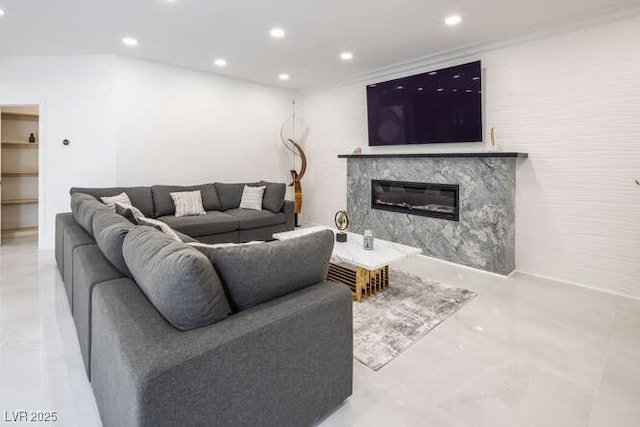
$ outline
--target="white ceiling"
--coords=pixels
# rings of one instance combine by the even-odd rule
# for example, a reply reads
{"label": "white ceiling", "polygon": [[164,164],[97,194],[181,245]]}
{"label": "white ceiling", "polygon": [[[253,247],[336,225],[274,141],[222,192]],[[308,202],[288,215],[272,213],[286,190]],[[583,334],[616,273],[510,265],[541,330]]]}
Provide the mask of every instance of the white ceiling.
{"label": "white ceiling", "polygon": [[[6,12],[0,19],[0,55],[117,54],[221,74],[268,84],[300,89],[314,88],[393,64],[482,42],[506,39],[529,32],[566,24],[587,17],[638,4],[638,0],[305,0],[178,0],[172,3],[162,0],[0,0],[0,7]],[[442,19],[453,13],[461,14],[463,21],[458,27],[446,27]],[[284,39],[274,40],[268,34],[270,27],[283,27],[287,34]],[[138,38],[139,45],[133,48],[124,46],[120,39],[126,36]],[[338,58],[342,50],[351,50],[356,57],[348,64]],[[226,58],[228,66],[222,70],[213,66],[212,61],[218,57]],[[291,79],[284,84],[276,77],[282,72],[290,73]]]}

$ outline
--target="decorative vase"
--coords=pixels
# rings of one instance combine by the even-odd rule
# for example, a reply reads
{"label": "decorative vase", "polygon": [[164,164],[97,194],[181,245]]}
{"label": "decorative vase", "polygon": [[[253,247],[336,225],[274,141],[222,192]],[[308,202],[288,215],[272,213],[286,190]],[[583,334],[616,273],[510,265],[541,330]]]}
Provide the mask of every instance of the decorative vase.
{"label": "decorative vase", "polygon": [[35,143],[36,141],[36,139],[34,133],[31,133],[28,139],[28,142],[31,143]]}

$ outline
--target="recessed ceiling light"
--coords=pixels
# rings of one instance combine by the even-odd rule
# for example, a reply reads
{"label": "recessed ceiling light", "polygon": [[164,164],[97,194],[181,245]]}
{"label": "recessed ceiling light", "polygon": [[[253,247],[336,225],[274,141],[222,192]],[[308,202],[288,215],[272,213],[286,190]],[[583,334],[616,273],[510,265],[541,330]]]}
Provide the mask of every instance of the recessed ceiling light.
{"label": "recessed ceiling light", "polygon": [[134,38],[130,37],[125,37],[123,38],[122,39],[122,43],[128,46],[136,46],[138,45],[138,41]]}
{"label": "recessed ceiling light", "polygon": [[473,77],[472,80],[478,80],[481,78],[479,77],[475,76],[477,77]]}
{"label": "recessed ceiling light", "polygon": [[281,28],[272,28],[270,31],[270,33],[271,37],[276,38],[283,38],[285,35],[285,31]]}
{"label": "recessed ceiling light", "polygon": [[340,54],[340,58],[345,61],[347,61],[352,60],[354,56],[352,52],[349,52],[347,51]]}
{"label": "recessed ceiling light", "polygon": [[5,14],[4,10],[0,9],[0,16],[3,16]]}
{"label": "recessed ceiling light", "polygon": [[445,20],[445,24],[449,26],[454,26],[460,24],[462,20],[460,15],[450,15],[452,16],[448,16]]}
{"label": "recessed ceiling light", "polygon": [[222,58],[219,58],[214,60],[214,64],[219,67],[223,67],[227,65],[227,61],[226,60]]}
{"label": "recessed ceiling light", "polygon": [[467,89],[466,92],[466,93],[470,93],[473,91],[471,89]]}
{"label": "recessed ceiling light", "polygon": [[444,91],[444,89],[442,88],[438,88],[437,91],[440,92]]}
{"label": "recessed ceiling light", "polygon": [[456,79],[460,77],[460,75],[454,75],[453,78]]}
{"label": "recessed ceiling light", "polygon": [[418,91],[422,91],[425,89],[422,87],[418,87],[417,89]]}
{"label": "recessed ceiling light", "polygon": [[435,75],[438,73],[436,71],[432,71],[432,72],[427,73],[430,75]]}
{"label": "recessed ceiling light", "polygon": [[280,73],[282,74],[279,74],[278,78],[283,81],[285,81],[289,80],[290,76],[289,75],[285,73]]}
{"label": "recessed ceiling light", "polygon": [[400,85],[399,86],[398,84],[397,89],[400,90],[404,89],[404,86]]}

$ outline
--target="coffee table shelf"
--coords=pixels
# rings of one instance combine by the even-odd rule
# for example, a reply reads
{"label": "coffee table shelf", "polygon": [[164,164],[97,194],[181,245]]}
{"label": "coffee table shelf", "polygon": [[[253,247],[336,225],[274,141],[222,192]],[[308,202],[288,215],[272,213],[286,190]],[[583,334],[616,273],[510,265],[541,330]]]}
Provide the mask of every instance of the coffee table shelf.
{"label": "coffee table shelf", "polygon": [[[344,284],[350,287],[355,300],[359,300],[385,289],[389,286],[389,264],[404,258],[421,253],[421,249],[391,242],[380,239],[374,239],[374,250],[370,251],[363,248],[363,236],[355,233],[348,233],[347,242],[335,242],[328,273],[327,279]],[[318,226],[274,234],[273,239],[284,240],[305,235],[324,230],[336,231],[328,227]]]}

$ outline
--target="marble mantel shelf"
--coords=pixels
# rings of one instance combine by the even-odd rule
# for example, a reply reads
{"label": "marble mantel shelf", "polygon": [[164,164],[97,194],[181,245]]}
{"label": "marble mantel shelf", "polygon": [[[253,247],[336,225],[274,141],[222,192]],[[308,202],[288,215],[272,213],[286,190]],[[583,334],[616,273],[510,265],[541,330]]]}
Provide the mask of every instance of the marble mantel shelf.
{"label": "marble mantel shelf", "polygon": [[497,158],[528,158],[528,153],[512,152],[448,152],[446,153],[418,153],[374,154],[344,154],[338,155],[338,158],[347,158],[351,159],[360,158],[429,158],[457,158],[455,157],[464,158],[477,157],[484,158],[488,157]]}

